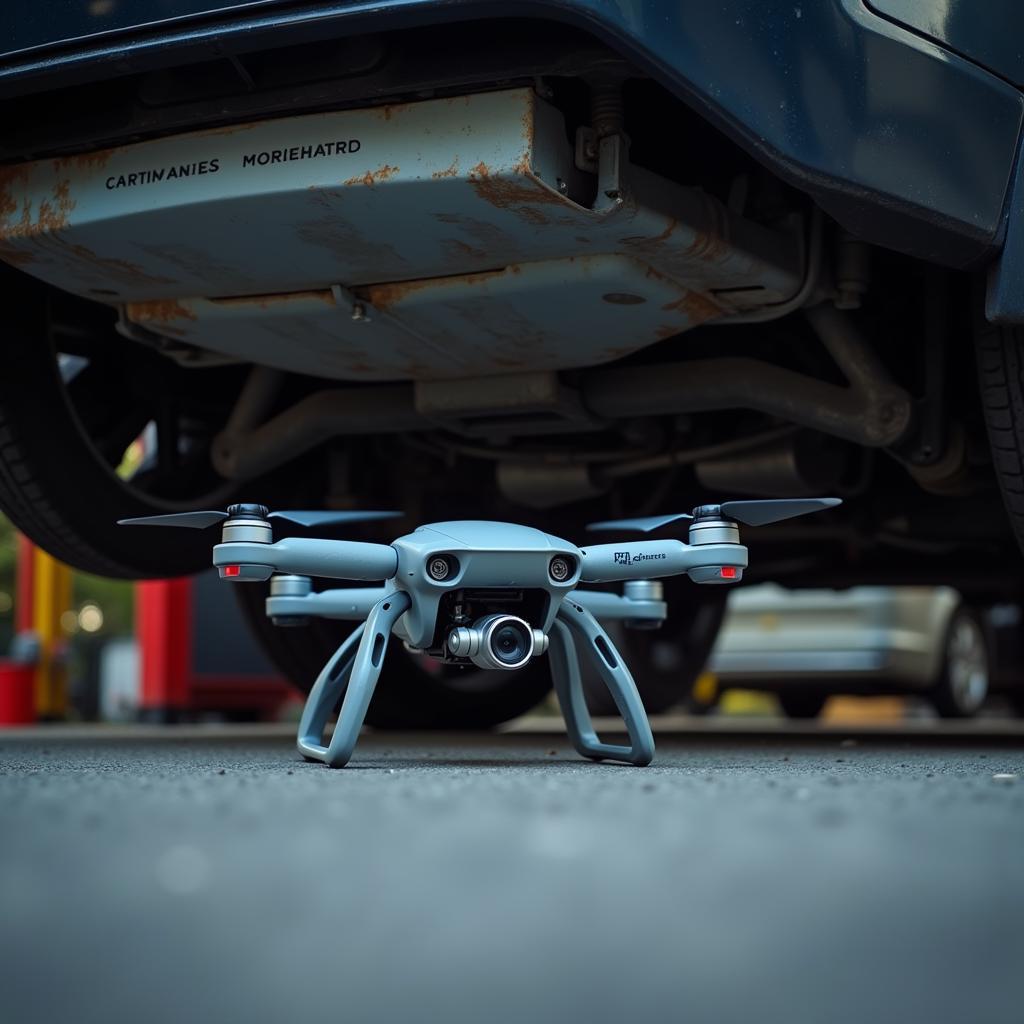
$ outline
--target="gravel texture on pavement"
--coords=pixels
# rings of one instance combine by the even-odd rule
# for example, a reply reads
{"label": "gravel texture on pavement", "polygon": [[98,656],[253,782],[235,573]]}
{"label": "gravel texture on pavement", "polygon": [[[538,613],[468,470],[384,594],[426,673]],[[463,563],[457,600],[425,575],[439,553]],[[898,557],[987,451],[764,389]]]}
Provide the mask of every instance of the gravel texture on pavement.
{"label": "gravel texture on pavement", "polygon": [[1018,1024],[1024,1019],[1024,742],[1019,736],[661,733],[656,764],[646,769],[583,762],[560,735],[368,735],[345,771],[302,762],[281,730],[128,730],[0,736],[0,1020],[21,1021],[549,1021],[824,1022]]}

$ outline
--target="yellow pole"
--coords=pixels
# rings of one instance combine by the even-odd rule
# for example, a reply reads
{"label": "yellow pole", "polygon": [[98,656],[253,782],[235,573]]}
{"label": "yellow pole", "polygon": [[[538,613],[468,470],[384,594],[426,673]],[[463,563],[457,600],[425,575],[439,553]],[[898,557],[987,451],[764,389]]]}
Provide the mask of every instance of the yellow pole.
{"label": "yellow pole", "polygon": [[42,720],[66,717],[68,699],[67,684],[67,666],[63,655],[65,640],[61,624],[61,615],[71,607],[71,570],[36,546],[34,551],[33,568],[34,583],[33,594],[33,629],[40,642],[40,657],[35,672],[36,715]]}

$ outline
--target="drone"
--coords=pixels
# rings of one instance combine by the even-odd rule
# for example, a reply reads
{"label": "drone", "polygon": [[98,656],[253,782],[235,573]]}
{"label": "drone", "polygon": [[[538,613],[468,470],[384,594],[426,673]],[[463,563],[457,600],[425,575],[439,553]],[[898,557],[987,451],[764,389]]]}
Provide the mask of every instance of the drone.
{"label": "drone", "polygon": [[[633,678],[602,622],[633,628],[658,628],[668,615],[660,578],[685,574],[697,584],[736,584],[748,565],[748,549],[740,543],[739,525],[761,526],[840,505],[840,498],[738,500],[698,506],[693,512],[596,522],[587,529],[637,534],[660,531],[678,522],[688,522],[688,544],[674,537],[626,540],[582,547],[530,527],[503,522],[459,521],[426,524],[388,544],[298,536],[273,537],[275,519],[312,530],[394,518],[403,513],[384,511],[270,511],[261,504],[233,504],[225,511],[197,511],[122,519],[119,524],[205,528],[221,524],[221,541],[213,547],[212,561],[221,578],[234,582],[271,581],[265,610],[275,625],[303,625],[312,617],[360,621],[319,673],[301,715],[297,743],[302,756],[338,769],[350,763],[393,634],[410,650],[448,664],[512,672],[547,653],[554,686],[572,745],[582,757],[645,766],[652,762],[655,748],[650,724]],[[584,695],[580,661],[588,663],[609,690],[625,726],[629,742],[625,745],[603,742],[595,731]],[[377,585],[313,591],[312,577],[371,582]],[[622,583],[622,593],[582,589],[581,584]],[[340,710],[330,739],[323,742],[329,717],[340,701]]]}

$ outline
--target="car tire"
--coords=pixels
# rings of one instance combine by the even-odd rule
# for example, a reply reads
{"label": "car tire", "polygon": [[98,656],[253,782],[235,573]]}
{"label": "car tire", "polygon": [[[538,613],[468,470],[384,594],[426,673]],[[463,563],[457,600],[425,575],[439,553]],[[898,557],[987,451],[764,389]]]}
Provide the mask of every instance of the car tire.
{"label": "car tire", "polygon": [[[442,665],[434,659],[410,654],[398,640],[392,639],[365,721],[377,729],[404,730],[479,730],[492,728],[532,710],[550,693],[551,684],[546,657],[534,659],[526,668],[512,672],[454,668]],[[265,615],[264,604],[269,586],[255,583],[233,587],[247,621],[271,663],[303,693],[308,693],[325,663],[356,624],[314,618],[307,626],[275,627]]]}
{"label": "car tire", "polygon": [[983,320],[976,330],[976,350],[983,411],[987,429],[993,466],[1013,533],[1020,548],[1024,552],[1024,329],[991,324]]}
{"label": "car tire", "polygon": [[[617,629],[611,632],[613,640],[619,646],[637,686],[646,711],[650,714],[662,713],[681,703],[689,710],[692,691],[710,656],[725,616],[727,593],[724,587],[696,587],[688,580],[665,580],[664,584],[669,617],[659,630]],[[618,711],[606,687],[593,673],[584,672],[584,684],[588,706],[594,715],[616,715]]]}
{"label": "car tire", "polygon": [[816,719],[821,714],[830,694],[811,690],[794,689],[781,691],[776,695],[780,707],[786,717],[795,720],[809,720]]}
{"label": "car tire", "polygon": [[[20,531],[59,560],[85,572],[119,578],[143,578],[188,574],[209,566],[210,544],[200,532],[189,530],[130,530],[116,526],[117,519],[201,507],[221,507],[235,496],[235,488],[217,477],[200,452],[175,476],[153,472],[147,478],[150,488],[121,479],[115,471],[125,450],[157,413],[146,402],[159,400],[165,387],[204,394],[218,381],[230,386],[241,380],[238,368],[197,370],[195,378],[169,360],[115,334],[110,311],[100,308],[97,322],[68,343],[91,355],[77,357],[85,368],[66,383],[56,345],[48,325],[47,292],[37,282],[0,267],[0,289],[8,295],[2,346],[4,364],[0,379],[0,508]],[[254,483],[261,500],[271,500],[265,484]],[[81,303],[83,321],[93,314],[93,303]],[[146,393],[142,377],[153,384]]]}
{"label": "car tire", "polygon": [[984,625],[976,613],[962,606],[954,611],[947,626],[943,641],[943,663],[931,693],[931,700],[939,715],[945,718],[967,718],[975,716],[983,705],[989,693],[991,672],[991,657]]}

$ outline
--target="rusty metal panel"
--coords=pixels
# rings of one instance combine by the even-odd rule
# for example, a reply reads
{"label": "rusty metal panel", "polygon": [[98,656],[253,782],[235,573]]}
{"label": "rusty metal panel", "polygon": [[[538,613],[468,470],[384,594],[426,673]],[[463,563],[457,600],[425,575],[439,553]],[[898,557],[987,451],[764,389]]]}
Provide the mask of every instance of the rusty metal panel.
{"label": "rusty metal panel", "polygon": [[131,321],[150,330],[220,353],[254,359],[263,364],[336,379],[363,380],[452,378],[591,365],[614,361],[659,339],[676,335],[722,312],[710,300],[653,271],[636,258],[614,255],[528,263],[497,271],[403,283],[379,284],[358,290],[363,314],[353,320],[351,303],[326,290],[271,296],[130,303],[126,312]]}
{"label": "rusty metal panel", "polygon": [[[419,103],[295,117],[157,140],[83,156],[0,169],[0,257],[59,287],[121,306],[127,320],[150,331],[228,355],[313,375],[358,380],[446,377],[573,367],[605,362],[729,312],[785,300],[800,287],[799,245],[794,232],[768,230],[736,216],[698,189],[685,188],[622,161],[622,182],[615,201],[595,204],[596,178],[577,169],[562,114],[526,88]],[[369,320],[351,316],[356,300],[373,310]]]}
{"label": "rusty metal panel", "polygon": [[[68,291],[132,300],[202,295],[246,295],[467,272],[498,266],[531,253],[542,217],[531,223],[520,207],[564,202],[554,188],[573,173],[570,153],[551,138],[536,139],[538,130],[550,136],[560,128],[560,118],[535,117],[533,92],[522,89],[408,105],[311,115],[173,137],[62,160],[47,160],[0,170],[0,257]],[[451,231],[447,220],[483,207],[493,232],[484,243],[473,231]]]}

